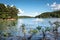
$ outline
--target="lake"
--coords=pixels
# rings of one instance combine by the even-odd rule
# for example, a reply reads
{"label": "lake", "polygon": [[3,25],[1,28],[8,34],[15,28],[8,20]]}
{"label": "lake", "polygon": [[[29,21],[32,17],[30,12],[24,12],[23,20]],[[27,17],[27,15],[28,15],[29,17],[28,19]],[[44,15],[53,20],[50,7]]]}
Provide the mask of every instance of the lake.
{"label": "lake", "polygon": [[1,31],[4,32],[8,32],[15,36],[23,36],[23,35],[21,27],[22,24],[25,24],[26,32],[27,30],[26,34],[28,35],[28,31],[31,29],[34,29],[38,26],[47,27],[51,27],[49,23],[50,20],[52,23],[56,21],[59,21],[60,23],[60,18],[20,18],[16,20],[0,20],[0,33]]}

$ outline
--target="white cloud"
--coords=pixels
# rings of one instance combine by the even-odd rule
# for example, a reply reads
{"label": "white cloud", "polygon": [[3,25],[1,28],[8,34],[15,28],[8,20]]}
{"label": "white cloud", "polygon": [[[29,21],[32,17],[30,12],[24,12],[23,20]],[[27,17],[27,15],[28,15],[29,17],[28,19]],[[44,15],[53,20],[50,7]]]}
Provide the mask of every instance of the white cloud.
{"label": "white cloud", "polygon": [[38,12],[34,12],[33,11],[32,16],[36,16],[42,13]]}
{"label": "white cloud", "polygon": [[5,3],[4,5],[7,7],[7,5]]}
{"label": "white cloud", "polygon": [[34,12],[28,13],[24,12],[19,15],[20,16],[30,16],[35,17],[37,15],[42,14],[39,12]]}
{"label": "white cloud", "polygon": [[10,5],[12,7],[15,5]]}
{"label": "white cloud", "polygon": [[25,12],[21,9],[19,7],[18,9],[19,11],[18,16],[19,16],[23,13]]}
{"label": "white cloud", "polygon": [[[6,6],[7,8],[7,4],[3,4]],[[10,5],[12,7],[15,5]]]}
{"label": "white cloud", "polygon": [[55,1],[54,3],[50,5],[51,4],[46,4],[50,6],[48,7],[51,7],[51,9],[56,10],[60,10],[60,4],[57,4]]}
{"label": "white cloud", "polygon": [[24,11],[22,9],[18,8],[19,12],[20,13],[24,13]]}
{"label": "white cloud", "polygon": [[56,7],[56,3],[55,1],[52,5],[51,3],[51,7]]}
{"label": "white cloud", "polygon": [[37,19],[32,20],[35,22],[43,22],[45,20],[41,19],[37,18]]}

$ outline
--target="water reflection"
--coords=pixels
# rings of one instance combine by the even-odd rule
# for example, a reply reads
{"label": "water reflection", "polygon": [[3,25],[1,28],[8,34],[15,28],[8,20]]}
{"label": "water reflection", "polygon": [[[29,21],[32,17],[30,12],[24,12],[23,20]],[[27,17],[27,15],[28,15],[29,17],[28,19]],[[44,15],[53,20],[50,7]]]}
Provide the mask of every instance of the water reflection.
{"label": "water reflection", "polygon": [[3,33],[5,33],[3,32],[14,34],[12,33],[16,32],[17,29],[16,28],[17,20],[7,20],[5,19],[3,20],[4,19],[0,20],[0,32]]}
{"label": "water reflection", "polygon": [[56,21],[60,21],[60,18],[43,18],[45,19],[41,18],[42,19],[36,18],[20,18],[22,19],[14,20],[0,20],[0,32],[3,31],[1,32],[6,32],[11,33],[11,34],[16,36],[16,35],[20,36],[19,35],[23,36],[23,34],[21,30],[21,25],[24,24],[25,24],[25,27],[27,31],[27,34],[30,29],[34,29],[38,26],[42,26],[43,27],[48,26],[49,27],[50,26],[49,21],[53,22],[52,23]]}

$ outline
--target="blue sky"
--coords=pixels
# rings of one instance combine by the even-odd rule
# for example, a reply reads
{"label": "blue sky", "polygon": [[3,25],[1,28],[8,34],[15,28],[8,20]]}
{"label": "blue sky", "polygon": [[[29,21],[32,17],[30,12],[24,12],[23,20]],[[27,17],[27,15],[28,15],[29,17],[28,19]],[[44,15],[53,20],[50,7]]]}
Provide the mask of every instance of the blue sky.
{"label": "blue sky", "polygon": [[35,16],[44,12],[47,12],[55,10],[60,10],[60,0],[0,0],[0,3],[4,3],[5,5],[9,5],[13,6],[14,5],[18,8],[20,12],[18,13],[22,13],[18,15],[24,16],[22,15]]}

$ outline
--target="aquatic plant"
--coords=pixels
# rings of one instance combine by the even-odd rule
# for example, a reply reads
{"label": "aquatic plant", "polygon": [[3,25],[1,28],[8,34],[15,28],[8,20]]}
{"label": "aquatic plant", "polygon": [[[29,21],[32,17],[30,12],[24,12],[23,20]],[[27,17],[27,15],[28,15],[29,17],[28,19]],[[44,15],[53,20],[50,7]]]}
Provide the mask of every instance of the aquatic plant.
{"label": "aquatic plant", "polygon": [[40,31],[42,27],[40,26],[36,27],[36,28],[40,33]]}
{"label": "aquatic plant", "polygon": [[[52,22],[49,21],[49,22],[52,27],[53,32],[52,32],[54,35],[55,40],[57,40],[58,36],[58,29],[60,26],[60,22],[56,21],[52,23]],[[53,25],[54,25],[54,26],[53,27]]]}
{"label": "aquatic plant", "polygon": [[26,33],[25,24],[22,24],[21,26],[23,34],[24,34],[23,40],[26,40],[26,36],[25,38]]}
{"label": "aquatic plant", "polygon": [[49,31],[50,33],[50,27],[44,27],[46,28],[42,28],[42,31],[41,29],[43,36],[43,40],[46,40],[46,32]]}
{"label": "aquatic plant", "polygon": [[38,33],[37,29],[30,29],[29,33],[31,34],[28,38],[28,40],[32,40],[31,39],[36,33]]}
{"label": "aquatic plant", "polygon": [[55,24],[54,31],[55,36],[55,40],[57,40],[58,36],[58,29],[60,26],[60,22],[57,21],[52,24]]}

